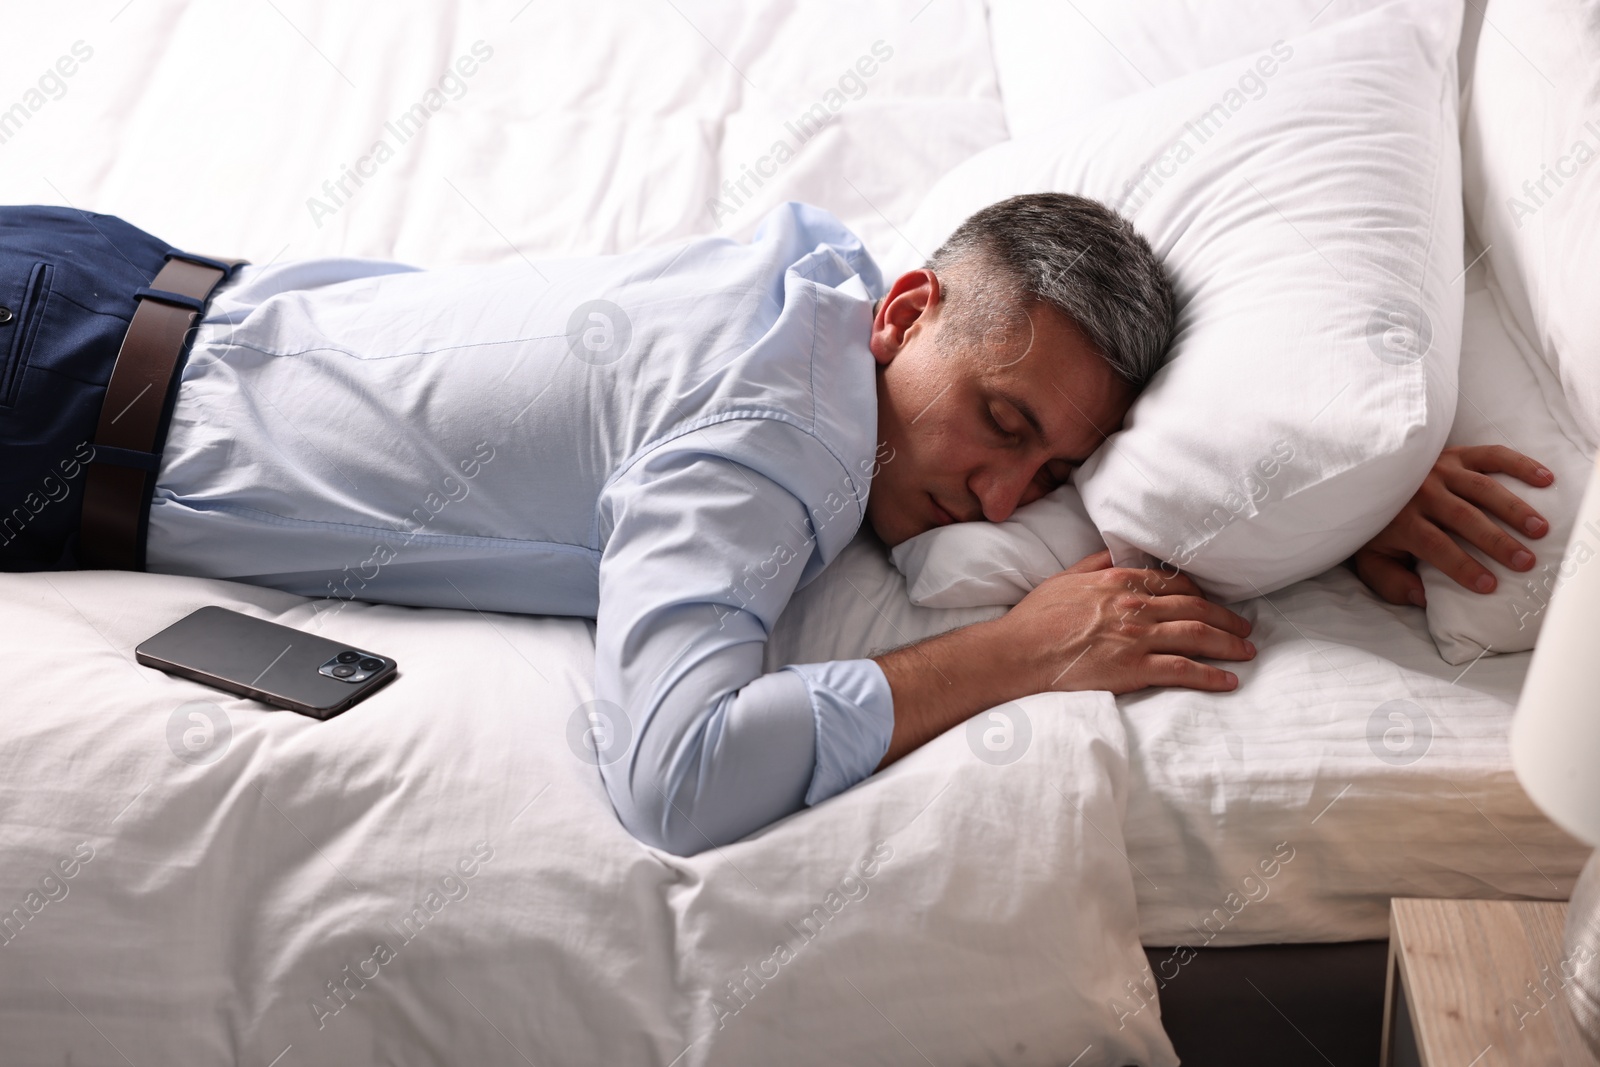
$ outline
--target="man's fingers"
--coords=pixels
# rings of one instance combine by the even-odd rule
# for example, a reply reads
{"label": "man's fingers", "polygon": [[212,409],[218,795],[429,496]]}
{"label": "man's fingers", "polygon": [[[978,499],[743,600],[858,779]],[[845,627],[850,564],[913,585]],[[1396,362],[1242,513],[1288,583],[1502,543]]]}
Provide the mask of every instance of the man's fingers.
{"label": "man's fingers", "polygon": [[1358,575],[1365,584],[1387,602],[1398,605],[1411,604],[1421,607],[1426,605],[1424,586],[1417,574],[1395,558],[1369,549],[1362,549],[1355,554],[1355,566]]}
{"label": "man's fingers", "polygon": [[1152,622],[1166,622],[1182,620],[1196,620],[1240,637],[1248,637],[1253,626],[1248,620],[1228,609],[1198,596],[1188,595],[1167,595],[1153,598],[1148,604],[1145,617]]}
{"label": "man's fingers", "polygon": [[[1541,537],[1549,531],[1549,522],[1532,507],[1500,483],[1487,475],[1468,469],[1450,470],[1445,477],[1445,485],[1455,495],[1494,515],[1512,529],[1534,538]],[[1510,565],[1508,558],[1502,557],[1474,538],[1473,543]]]}
{"label": "man's fingers", "polygon": [[1256,651],[1253,644],[1239,636],[1194,619],[1158,623],[1152,628],[1149,644],[1150,652],[1240,661],[1252,659]]}
{"label": "man's fingers", "polygon": [[1112,566],[1111,552],[1108,548],[1088,556],[1066,568],[1063,573],[1081,573],[1106,569]]}
{"label": "man's fingers", "polygon": [[1430,563],[1464,588],[1481,593],[1493,592],[1497,583],[1493,574],[1466,553],[1451,536],[1433,522],[1421,521],[1412,534],[1413,552],[1417,557]]}
{"label": "man's fingers", "polygon": [[[1458,496],[1429,510],[1428,515],[1437,525],[1461,538],[1513,570],[1524,571],[1531,569],[1535,562],[1534,554],[1476,506]],[[1485,477],[1463,473],[1460,477]],[[1498,483],[1492,483],[1499,489],[1504,490]]]}
{"label": "man's fingers", "polygon": [[1509,473],[1530,485],[1541,487],[1550,485],[1554,479],[1553,473],[1531,458],[1506,446],[1494,445],[1464,447],[1458,451],[1458,455],[1463,465],[1470,470],[1486,473]]}
{"label": "man's fingers", "polygon": [[1199,690],[1219,692],[1231,691],[1238,686],[1238,678],[1230,672],[1177,655],[1152,654],[1146,657],[1142,674],[1148,685],[1181,686]]}
{"label": "man's fingers", "polygon": [[[1513,570],[1526,571],[1535,565],[1534,555],[1517,537],[1541,538],[1550,530],[1548,520],[1489,474],[1510,474],[1537,488],[1553,484],[1554,475],[1535,460],[1503,445],[1446,448],[1421,488],[1389,525],[1354,556],[1355,570],[1362,580],[1388,603],[1426,605],[1422,581],[1407,564],[1411,559],[1426,560],[1464,588],[1481,593],[1490,593],[1497,587],[1495,576],[1464,550],[1452,534]],[[1502,529],[1490,516],[1502,521],[1512,532]]]}

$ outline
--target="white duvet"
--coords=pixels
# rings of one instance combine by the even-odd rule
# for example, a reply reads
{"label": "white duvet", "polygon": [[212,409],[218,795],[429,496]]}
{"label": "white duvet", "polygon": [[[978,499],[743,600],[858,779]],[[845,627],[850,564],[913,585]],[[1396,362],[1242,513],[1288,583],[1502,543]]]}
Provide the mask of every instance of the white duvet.
{"label": "white duvet", "polygon": [[[1015,763],[987,761],[983,741],[955,730],[866,784],[735,845],[685,860],[641,846],[619,826],[573,727],[592,691],[592,628],[584,621],[319,602],[233,583],[143,574],[77,573],[2,577],[7,695],[0,723],[0,810],[5,860],[0,895],[0,1063],[339,1064],[369,1063],[752,1064],[941,1062],[1175,1064],[1153,1006],[1138,1012],[1118,1004],[1147,981],[1121,827],[1127,799],[1127,752],[1115,705],[1105,693],[1033,697],[1010,710],[1032,727]],[[324,724],[136,666],[131,649],[153,630],[203,604],[221,604],[394,656],[402,676],[370,699]]]}

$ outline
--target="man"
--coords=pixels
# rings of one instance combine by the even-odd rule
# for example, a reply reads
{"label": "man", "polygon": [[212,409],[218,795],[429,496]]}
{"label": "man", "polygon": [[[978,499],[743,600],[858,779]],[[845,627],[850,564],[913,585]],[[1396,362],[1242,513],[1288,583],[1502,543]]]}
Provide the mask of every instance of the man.
{"label": "man", "polygon": [[[889,546],[948,521],[999,521],[1060,483],[1115,429],[1171,342],[1174,300],[1159,263],[1131,225],[1099,204],[1045,193],[1002,201],[970,218],[928,263],[887,287],[857,239],[826,213],[796,204],[774,210],[749,245],[715,238],[622,256],[424,272],[389,262],[326,260],[238,269],[216,284],[151,448],[103,445],[163,393],[136,392],[110,370],[133,304],[201,308],[205,298],[149,292],[172,265],[164,244],[119,220],[50,209],[0,211],[0,281],[16,332],[2,384],[23,402],[0,429],[9,460],[0,505],[85,465],[84,503],[69,494],[6,534],[8,568],[72,566],[104,550],[106,527],[148,508],[146,539],[131,566],[265,584],[304,595],[596,618],[596,696],[621,708],[629,747],[601,771],[621,821],[644,842],[684,855],[727,842],[847,788],[981,709],[1045,689],[1234,688],[1235,675],[1199,660],[1252,658],[1246,620],[1205,600],[1189,578],[1115,569],[1102,553],[1045,582],[1004,617],[872,658],[761,671],[763,642],[789,597],[837,556],[865,518]],[[95,486],[116,476],[123,504]]]}

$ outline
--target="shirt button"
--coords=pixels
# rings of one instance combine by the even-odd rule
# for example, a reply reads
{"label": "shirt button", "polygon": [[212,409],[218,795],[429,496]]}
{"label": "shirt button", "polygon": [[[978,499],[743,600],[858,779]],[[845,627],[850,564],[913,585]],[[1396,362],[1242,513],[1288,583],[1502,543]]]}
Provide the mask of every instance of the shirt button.
{"label": "shirt button", "polygon": [[0,326],[10,322],[14,317],[12,312],[8,307],[0,306]]}

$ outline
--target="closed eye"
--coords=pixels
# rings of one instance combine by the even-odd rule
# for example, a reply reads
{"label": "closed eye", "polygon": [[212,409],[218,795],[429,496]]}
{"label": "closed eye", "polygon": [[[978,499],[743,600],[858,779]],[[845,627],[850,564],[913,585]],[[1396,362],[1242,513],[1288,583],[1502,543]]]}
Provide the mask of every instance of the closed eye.
{"label": "closed eye", "polygon": [[1020,439],[1018,435],[1006,429],[995,416],[993,408],[985,406],[985,415],[990,426],[997,436],[1008,445],[1017,443]]}

